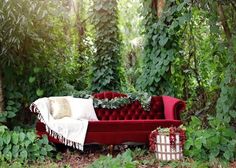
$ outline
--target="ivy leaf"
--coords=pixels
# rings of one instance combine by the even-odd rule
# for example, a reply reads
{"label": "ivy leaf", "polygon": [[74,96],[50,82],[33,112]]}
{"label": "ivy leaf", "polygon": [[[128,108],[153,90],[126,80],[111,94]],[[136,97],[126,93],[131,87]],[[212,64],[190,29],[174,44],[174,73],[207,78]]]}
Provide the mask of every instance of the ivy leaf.
{"label": "ivy leaf", "polygon": [[36,137],[36,135],[34,133],[30,132],[27,133],[27,137],[31,142],[35,142],[34,141]]}
{"label": "ivy leaf", "polygon": [[154,35],[152,38],[153,42],[154,40],[155,42],[158,37],[158,35]]}
{"label": "ivy leaf", "polygon": [[31,151],[36,151],[40,150],[39,146],[35,144],[34,143],[32,147],[30,147]]}
{"label": "ivy leaf", "polygon": [[11,136],[9,132],[5,132],[3,135],[3,142],[8,145],[11,139]]}
{"label": "ivy leaf", "polygon": [[231,117],[236,118],[236,111],[232,110],[230,110],[229,113]]}
{"label": "ivy leaf", "polygon": [[179,17],[178,21],[179,19],[179,25],[183,25],[187,20],[186,16],[185,15],[180,17]]}
{"label": "ivy leaf", "polygon": [[15,132],[13,132],[12,137],[12,143],[16,145],[17,144],[18,144],[19,139],[19,135]]}
{"label": "ivy leaf", "polygon": [[37,96],[41,97],[42,95],[43,97],[44,91],[41,89],[37,89],[36,92]]}
{"label": "ivy leaf", "polygon": [[12,153],[10,152],[6,153],[5,156],[6,160],[11,161],[12,159]]}
{"label": "ivy leaf", "polygon": [[229,161],[231,157],[231,153],[228,149],[227,151],[225,151],[223,155],[225,159]]}
{"label": "ivy leaf", "polygon": [[182,9],[186,3],[184,2],[180,4],[179,4],[177,8],[177,10],[178,12],[182,10]]}
{"label": "ivy leaf", "polygon": [[40,72],[40,68],[36,67],[33,69],[34,74],[35,73],[36,73]]}
{"label": "ivy leaf", "polygon": [[27,159],[28,154],[26,150],[25,149],[21,151],[20,154],[20,158],[23,159]]}
{"label": "ivy leaf", "polygon": [[10,145],[6,146],[3,150],[3,154],[5,155],[10,152],[12,146]]}
{"label": "ivy leaf", "polygon": [[160,36],[160,38],[159,42],[160,46],[164,47],[163,46],[167,43],[168,40],[168,37]]}
{"label": "ivy leaf", "polygon": [[19,149],[20,149],[19,145],[14,145],[12,148],[12,154],[14,158],[17,158],[19,154]]}
{"label": "ivy leaf", "polygon": [[231,137],[235,137],[235,133],[236,134],[234,130],[229,128],[225,129],[224,129],[222,133],[223,136],[230,138]]}
{"label": "ivy leaf", "polygon": [[14,101],[10,100],[6,103],[10,106],[11,106],[15,104]]}
{"label": "ivy leaf", "polygon": [[5,130],[9,129],[4,125],[1,125],[0,128],[0,133],[4,133],[5,131]]}
{"label": "ivy leaf", "polygon": [[218,156],[220,152],[219,148],[215,147],[216,148],[212,148],[211,152],[210,150],[210,155],[214,158],[216,158]]}
{"label": "ivy leaf", "polygon": [[47,150],[44,148],[41,149],[41,154],[45,156],[47,155]]}
{"label": "ivy leaf", "polygon": [[196,139],[195,143],[196,149],[201,149],[202,145],[202,143],[200,139]]}
{"label": "ivy leaf", "polygon": [[185,150],[189,150],[192,145],[193,147],[193,141],[190,137],[189,140],[186,141],[184,146]]}
{"label": "ivy leaf", "polygon": [[19,139],[21,142],[25,140],[25,135],[22,131],[19,135]]}
{"label": "ivy leaf", "polygon": [[170,27],[170,29],[173,29],[179,25],[177,21],[176,20],[174,21],[173,22]]}
{"label": "ivy leaf", "polygon": [[29,83],[31,83],[35,82],[36,78],[34,77],[30,77],[29,79]]}
{"label": "ivy leaf", "polygon": [[7,113],[8,115],[7,116],[8,118],[12,118],[16,116],[16,113],[11,111]]}
{"label": "ivy leaf", "polygon": [[9,104],[6,108],[7,111],[11,111],[12,110],[12,106],[9,106]]}
{"label": "ivy leaf", "polygon": [[31,141],[29,140],[25,140],[24,143],[25,147],[28,147],[31,143]]}

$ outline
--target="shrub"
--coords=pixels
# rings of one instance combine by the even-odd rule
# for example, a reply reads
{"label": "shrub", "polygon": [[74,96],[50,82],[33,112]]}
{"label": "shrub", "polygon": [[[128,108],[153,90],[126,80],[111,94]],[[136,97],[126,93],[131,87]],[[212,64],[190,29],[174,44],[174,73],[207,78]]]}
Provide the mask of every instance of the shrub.
{"label": "shrub", "polygon": [[203,129],[201,125],[202,124],[200,120],[196,117],[192,117],[192,120],[187,128],[186,132],[187,136],[187,140],[185,144],[185,154],[188,156],[198,160],[206,160],[213,161],[217,158],[228,161],[235,159],[236,155],[236,135],[235,130],[227,125],[226,125],[216,118],[209,118],[209,128]]}
{"label": "shrub", "polygon": [[48,140],[47,137],[43,137],[42,139],[38,139],[36,135],[33,131],[26,131],[21,129],[17,130],[10,131],[6,126],[0,126],[0,158],[2,162],[7,161],[12,161],[16,160],[22,162],[37,160],[44,160],[46,156],[48,156],[53,149],[53,147],[52,146],[48,144]]}
{"label": "shrub", "polygon": [[103,167],[118,168],[122,167],[129,168],[135,168],[138,162],[134,161],[133,162],[132,151],[129,149],[122,154],[116,155],[118,156],[114,158],[110,155],[106,156],[102,156],[97,160],[90,165],[89,168],[105,168]]}

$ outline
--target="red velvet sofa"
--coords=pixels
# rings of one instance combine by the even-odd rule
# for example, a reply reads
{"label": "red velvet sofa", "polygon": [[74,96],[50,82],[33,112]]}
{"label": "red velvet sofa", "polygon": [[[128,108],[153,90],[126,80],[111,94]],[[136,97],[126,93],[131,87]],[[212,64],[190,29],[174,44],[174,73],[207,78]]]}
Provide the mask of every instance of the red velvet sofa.
{"label": "red velvet sofa", "polygon": [[[185,102],[175,98],[167,96],[152,96],[151,100],[150,109],[149,111],[145,111],[142,107],[139,101],[135,101],[118,109],[113,109],[95,108],[95,111],[99,120],[100,121],[89,121],[88,129],[85,140],[85,144],[101,144],[114,145],[126,143],[144,143],[148,144],[148,139],[150,132],[158,127],[163,127],[178,126],[182,124],[180,117],[180,112],[185,109]],[[98,93],[93,95],[96,99],[104,99],[106,98],[111,99],[117,97],[126,97],[127,95],[119,93],[107,91],[107,92]],[[37,121],[36,126],[37,135],[41,136],[45,134],[47,135],[50,142],[56,143],[60,143],[60,141],[48,135],[45,128],[45,125],[39,121]]]}

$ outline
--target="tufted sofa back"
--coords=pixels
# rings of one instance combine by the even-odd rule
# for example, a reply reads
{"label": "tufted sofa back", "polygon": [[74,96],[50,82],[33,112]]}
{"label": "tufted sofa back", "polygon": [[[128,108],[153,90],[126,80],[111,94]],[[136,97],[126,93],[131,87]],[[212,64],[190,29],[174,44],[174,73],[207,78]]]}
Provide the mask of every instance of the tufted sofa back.
{"label": "tufted sofa back", "polygon": [[[153,96],[151,100],[150,109],[150,111],[145,111],[142,107],[141,103],[138,101],[134,101],[133,103],[125,105],[117,109],[96,108],[95,109],[97,116],[99,120],[126,120],[155,119],[164,119],[164,108],[163,101],[161,96]],[[111,99],[117,97],[127,97],[127,95],[115,92],[107,91],[106,92],[98,93],[94,94],[93,96],[98,99],[106,99],[104,98]]]}

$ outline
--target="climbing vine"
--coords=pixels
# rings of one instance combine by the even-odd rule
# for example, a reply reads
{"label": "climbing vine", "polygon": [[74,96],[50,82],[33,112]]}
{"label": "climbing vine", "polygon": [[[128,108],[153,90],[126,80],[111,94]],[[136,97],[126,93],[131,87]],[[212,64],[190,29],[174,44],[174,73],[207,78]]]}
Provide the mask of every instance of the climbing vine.
{"label": "climbing vine", "polygon": [[221,91],[219,99],[218,99],[216,108],[217,112],[217,118],[221,120],[223,124],[224,123],[230,124],[235,126],[236,122],[236,98],[235,100],[236,94],[236,63],[235,65],[236,59],[236,36],[235,34],[236,32],[234,28],[236,23],[235,21],[236,13],[235,3],[231,2],[231,4],[223,4],[225,3],[219,1],[216,5],[218,10],[217,10],[219,17],[218,17],[222,25],[224,32],[225,36],[224,43],[225,41],[224,47],[227,48],[226,57],[227,57],[227,61],[225,65],[226,70],[225,72],[224,79],[221,84]]}
{"label": "climbing vine", "polygon": [[119,31],[118,27],[117,0],[101,0],[99,1],[93,0],[92,13],[92,19],[94,27],[96,32],[95,43],[96,53],[94,59],[92,70],[92,80],[91,89],[96,92],[106,90],[120,90],[123,74],[121,67],[121,56],[120,51],[121,43]]}
{"label": "climbing vine", "polygon": [[169,1],[165,1],[165,6],[162,13],[156,9],[158,1],[153,0],[151,5],[150,1],[144,1],[144,20],[146,29],[145,32],[146,40],[144,48],[143,61],[143,73],[140,77],[137,83],[140,89],[146,91],[151,94],[173,94],[175,93],[172,81],[170,79],[172,72],[172,68],[174,67],[173,62],[176,58],[180,56],[181,49],[178,42],[183,32],[181,34],[181,29],[190,18],[190,13],[186,10],[188,5],[188,0],[182,1],[181,2],[173,0]]}

